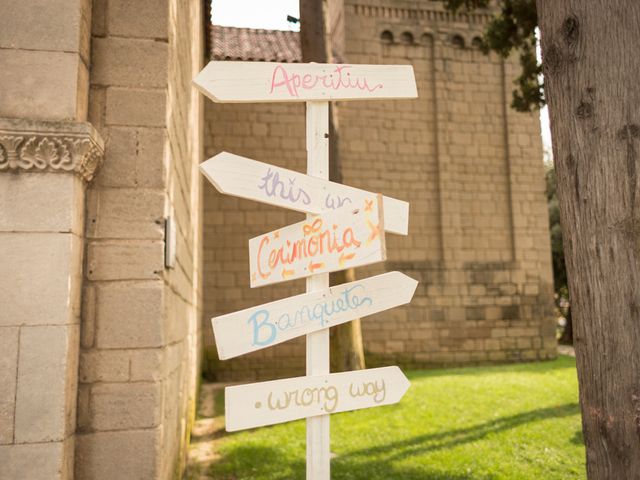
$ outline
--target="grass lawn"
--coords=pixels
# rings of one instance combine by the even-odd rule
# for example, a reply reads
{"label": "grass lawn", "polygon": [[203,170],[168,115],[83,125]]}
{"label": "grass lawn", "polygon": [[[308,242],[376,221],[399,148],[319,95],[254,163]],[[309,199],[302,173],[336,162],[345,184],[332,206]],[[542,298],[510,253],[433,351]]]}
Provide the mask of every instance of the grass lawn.
{"label": "grass lawn", "polygon": [[[413,385],[399,404],[333,415],[331,419],[332,443],[332,479],[395,480],[429,480],[496,479],[523,480],[586,479],[575,361],[571,357],[560,357],[557,361],[501,366],[406,372]],[[224,480],[239,479],[303,479],[305,475],[305,421],[222,435],[214,442],[219,457],[209,470],[211,478]],[[222,409],[223,402],[217,400],[217,405]]]}

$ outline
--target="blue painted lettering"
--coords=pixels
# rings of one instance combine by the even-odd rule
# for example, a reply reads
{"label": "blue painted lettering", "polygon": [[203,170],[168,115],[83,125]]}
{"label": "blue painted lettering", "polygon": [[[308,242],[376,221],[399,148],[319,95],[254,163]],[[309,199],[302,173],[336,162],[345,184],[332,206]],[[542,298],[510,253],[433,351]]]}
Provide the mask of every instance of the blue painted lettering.
{"label": "blue painted lettering", "polygon": [[[263,309],[257,311],[249,317],[248,323],[252,323],[253,327],[253,337],[252,344],[258,346],[265,346],[270,344],[275,340],[277,333],[275,326],[269,321],[269,312]],[[267,334],[262,333],[266,327],[267,331]]]}
{"label": "blue painted lettering", "polygon": [[309,323],[316,323],[323,327],[329,323],[332,317],[340,313],[366,306],[372,305],[373,301],[371,297],[366,296],[365,285],[357,284],[343,290],[337,298],[320,302],[310,305],[305,305],[293,312],[286,312],[281,314],[275,323],[270,321],[270,312],[264,309],[254,312],[249,318],[248,323],[252,325],[252,344],[256,346],[266,346],[271,344],[277,339],[278,333],[303,326]]}

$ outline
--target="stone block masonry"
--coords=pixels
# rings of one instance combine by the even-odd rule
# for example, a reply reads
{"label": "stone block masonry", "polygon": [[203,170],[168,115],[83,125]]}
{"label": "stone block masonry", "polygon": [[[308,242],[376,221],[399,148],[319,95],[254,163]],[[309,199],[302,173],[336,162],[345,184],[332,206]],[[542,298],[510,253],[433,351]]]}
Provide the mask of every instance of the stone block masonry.
{"label": "stone block masonry", "polygon": [[[0,248],[0,350],[0,479],[169,479],[181,476],[195,403],[198,362],[200,302],[200,178],[197,166],[202,160],[201,126],[202,102],[190,82],[203,65],[203,3],[172,0],[85,0],[78,2],[55,0],[44,2],[11,2],[0,18]],[[167,268],[165,222],[170,217],[176,230],[175,258]]]}
{"label": "stone block masonry", "polygon": [[[117,478],[174,479],[183,468],[191,419],[194,411],[199,337],[199,189],[200,181],[197,166],[202,159],[199,130],[201,102],[191,87],[191,79],[202,65],[201,6],[198,2],[157,1],[132,2],[99,0],[93,4],[92,59],[89,117],[108,141],[104,167],[87,194],[86,267],[84,276],[75,469],[76,478],[107,479]],[[165,266],[165,220],[170,216],[177,230],[176,257],[173,269]]]}
{"label": "stone block masonry", "polygon": [[[202,66],[203,4],[173,0],[99,0],[75,2],[52,1],[15,2],[0,21],[0,206],[0,245],[0,352],[0,479],[168,479],[180,476],[194,408],[201,318],[204,324],[208,373],[224,381],[298,375],[304,372],[304,338],[218,365],[212,346],[210,317],[302,292],[302,281],[250,290],[246,241],[251,237],[303,219],[301,214],[220,195],[200,177],[197,166],[205,158],[224,150],[303,172],[305,159],[304,105],[205,105],[190,83]],[[339,103],[343,183],[411,201],[410,237],[388,236],[388,264],[358,271],[359,277],[398,268],[422,282],[412,305],[365,319],[362,327],[370,364],[397,362],[412,366],[540,359],[556,355],[550,312],[552,287],[539,135],[536,117],[514,113],[508,106],[512,79],[518,68],[516,61],[483,56],[473,45],[489,15],[452,16],[436,1],[346,0],[343,14],[331,19],[340,59],[356,63],[413,63],[421,97],[415,101]],[[171,216],[176,230],[176,256],[170,269],[165,264],[165,220]],[[198,128],[207,117],[204,140]]]}
{"label": "stone block masonry", "polygon": [[85,188],[101,161],[104,146],[96,131],[85,122],[51,121],[0,118],[0,202],[5,208],[0,209],[0,290],[3,294],[0,315],[0,382],[2,389],[0,396],[0,478],[72,479],[75,440],[80,304],[81,295]]}
{"label": "stone block masonry", "polygon": [[[251,289],[249,285],[248,239],[255,236],[304,219],[304,214],[220,194],[205,179],[203,225],[204,295],[203,336],[205,347],[205,375],[225,380],[267,377],[286,377],[304,374],[305,338],[223,362],[218,364],[210,320],[211,317],[304,292],[304,281],[285,282],[278,285]],[[269,104],[255,105],[212,104],[205,103],[205,154],[209,158],[222,150],[304,172],[306,162],[305,139],[305,115],[304,104]]]}
{"label": "stone block masonry", "polygon": [[[344,184],[410,201],[410,236],[387,235],[387,264],[357,270],[357,278],[397,269],[421,281],[412,304],[363,319],[362,326],[368,366],[396,363],[410,367],[547,359],[556,356],[555,331],[552,315],[552,282],[539,124],[537,116],[513,112],[510,107],[512,80],[517,75],[517,60],[483,55],[475,46],[490,15],[481,11],[463,18],[446,11],[440,2],[409,2],[381,0],[346,0],[344,8],[344,32],[332,32],[345,43],[337,46],[349,63],[413,64],[420,94],[417,100],[370,102],[339,102],[339,146]],[[248,380],[304,373],[304,341],[294,341],[225,362],[217,362],[209,318],[300,292],[302,284],[248,290],[247,239],[299,220],[296,214],[221,195],[208,184],[205,188],[204,266],[205,274],[203,329],[210,375],[218,380]],[[206,104],[206,157],[223,150],[304,172],[304,105],[234,105]]]}

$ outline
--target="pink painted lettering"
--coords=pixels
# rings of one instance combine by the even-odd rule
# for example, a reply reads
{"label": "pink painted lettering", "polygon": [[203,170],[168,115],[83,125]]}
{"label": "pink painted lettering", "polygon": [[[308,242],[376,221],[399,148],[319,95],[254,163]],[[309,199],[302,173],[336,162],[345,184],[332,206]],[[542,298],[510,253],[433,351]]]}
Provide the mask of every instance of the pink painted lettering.
{"label": "pink painted lettering", "polygon": [[300,75],[287,70],[286,65],[278,65],[273,69],[270,92],[272,94],[282,88],[286,90],[291,97],[299,97],[300,89],[305,90],[313,90],[320,84],[324,89],[343,90],[358,90],[370,92],[383,88],[383,84],[379,83],[371,86],[366,77],[357,77],[353,78],[348,70],[352,66],[344,65],[338,65],[329,75],[316,75],[308,74]]}

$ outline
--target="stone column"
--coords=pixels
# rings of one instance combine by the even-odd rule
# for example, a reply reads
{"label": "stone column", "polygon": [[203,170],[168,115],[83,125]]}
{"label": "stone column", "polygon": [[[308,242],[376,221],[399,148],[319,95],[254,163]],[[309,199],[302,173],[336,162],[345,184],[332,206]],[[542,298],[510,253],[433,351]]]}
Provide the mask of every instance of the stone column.
{"label": "stone column", "polygon": [[102,160],[103,142],[89,123],[40,121],[0,118],[0,299],[0,422],[0,478],[60,479],[72,478],[76,411],[80,305],[82,277],[85,186]]}
{"label": "stone column", "polygon": [[83,256],[84,190],[102,160],[103,142],[91,125],[87,123],[91,0],[36,0],[28,2],[4,2],[0,19],[0,479],[72,479],[76,414],[80,302]]}

